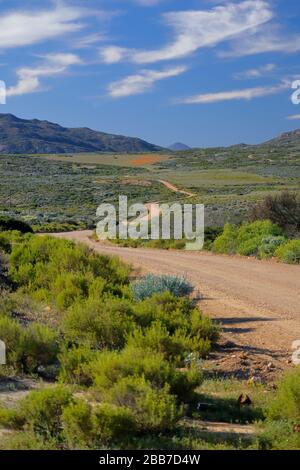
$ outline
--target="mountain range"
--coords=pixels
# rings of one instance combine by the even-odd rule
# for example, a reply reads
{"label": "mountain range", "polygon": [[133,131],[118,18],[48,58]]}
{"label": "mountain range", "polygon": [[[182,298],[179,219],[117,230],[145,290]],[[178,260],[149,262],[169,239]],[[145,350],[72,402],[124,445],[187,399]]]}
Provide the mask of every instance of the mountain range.
{"label": "mountain range", "polygon": [[11,114],[0,114],[0,153],[9,154],[52,154],[90,152],[116,152],[125,153],[156,152],[163,149],[159,146],[149,143],[140,139],[104,133],[92,130],[88,128],[67,128],[51,122],[34,119],[30,120],[21,119]]}
{"label": "mountain range", "polygon": [[[123,153],[138,153],[157,152],[165,150],[161,147],[140,139],[96,131],[85,127],[81,128],[67,128],[51,122],[36,119],[30,120],[21,119],[11,114],[0,114],[0,154],[56,154],[90,152]],[[231,148],[243,148],[266,146],[288,148],[298,152],[300,149],[300,129],[284,133],[277,137],[262,144],[253,146],[253,145],[240,144]],[[187,151],[192,150],[186,145],[178,142],[170,146],[168,150],[177,151]]]}

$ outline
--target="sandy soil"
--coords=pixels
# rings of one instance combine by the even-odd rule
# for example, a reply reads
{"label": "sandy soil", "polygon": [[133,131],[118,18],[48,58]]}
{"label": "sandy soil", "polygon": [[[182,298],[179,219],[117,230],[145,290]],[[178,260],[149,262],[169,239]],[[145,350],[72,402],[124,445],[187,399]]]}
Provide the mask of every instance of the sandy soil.
{"label": "sandy soil", "polygon": [[[269,261],[262,261],[251,258],[213,254],[208,252],[187,252],[176,250],[167,251],[165,250],[119,247],[112,244],[96,242],[90,239],[92,232],[88,231],[66,233],[56,234],[56,236],[85,243],[98,252],[110,255],[115,255],[130,263],[142,273],[150,272],[154,273],[184,275],[196,286],[196,294],[199,299],[201,309],[222,324],[224,335],[222,339],[223,343],[230,341],[229,347],[232,354],[226,356],[236,364],[236,369],[240,370],[240,362],[249,363],[246,376],[257,373],[253,365],[257,363],[257,369],[265,369],[270,372],[273,368],[282,369],[290,366],[292,353],[292,342],[300,338],[300,267]],[[215,363],[226,371],[226,364],[222,358],[216,357]]]}

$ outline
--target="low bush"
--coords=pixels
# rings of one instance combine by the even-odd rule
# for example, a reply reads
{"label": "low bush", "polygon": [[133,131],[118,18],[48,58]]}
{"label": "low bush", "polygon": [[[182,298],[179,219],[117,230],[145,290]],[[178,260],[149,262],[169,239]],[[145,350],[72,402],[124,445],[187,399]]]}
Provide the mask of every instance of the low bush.
{"label": "low bush", "polygon": [[219,333],[219,329],[216,323],[203,315],[198,309],[194,307],[190,299],[186,298],[176,298],[166,291],[166,293],[154,296],[136,304],[134,310],[135,320],[138,325],[143,328],[150,327],[153,323],[158,322],[165,327],[170,335],[178,335],[182,337],[189,337],[194,338],[196,342],[201,339],[207,339],[213,343],[218,337]]}
{"label": "low bush", "polygon": [[88,403],[82,400],[76,400],[64,408],[62,415],[62,420],[63,434],[70,448],[75,449],[80,449],[88,447],[92,443],[93,437],[92,408]]}
{"label": "low bush", "polygon": [[295,424],[300,424],[300,367],[297,368],[291,372],[286,373],[279,383],[275,394],[266,410],[267,417],[271,420],[290,420],[295,422]]}
{"label": "low bush", "polygon": [[57,361],[57,357],[59,349],[59,334],[46,326],[36,323],[31,323],[24,331],[21,343],[21,348],[22,354],[21,359],[23,367],[26,372],[35,372],[40,365],[46,366],[53,364]]}
{"label": "low bush", "polygon": [[133,329],[134,323],[132,310],[132,306],[128,301],[114,298],[103,300],[92,298],[85,301],[74,304],[68,311],[65,316],[63,323],[66,339],[75,343],[88,345],[97,349],[117,349],[122,348],[125,344],[127,334]]}
{"label": "low bush", "polygon": [[70,391],[65,387],[57,386],[37,391],[33,391],[19,403],[18,410],[21,417],[23,418],[26,428],[37,436],[43,439],[61,439],[62,428],[62,416],[64,408],[68,406],[72,401],[72,396]]}
{"label": "low bush", "polygon": [[92,423],[93,435],[96,445],[110,445],[113,443],[126,442],[135,432],[137,427],[135,417],[133,411],[129,408],[115,405],[108,403],[103,403],[95,407],[92,417]]}
{"label": "low bush", "polygon": [[250,223],[244,223],[239,227],[228,224],[225,225],[223,234],[216,238],[213,244],[213,251],[220,253],[234,254],[235,253],[246,256],[257,256],[259,253],[262,245],[268,237],[281,237],[282,233],[281,229],[268,220],[263,220],[261,221],[257,221]]}
{"label": "low bush", "polygon": [[88,297],[89,293],[88,287],[95,279],[102,278],[107,283],[119,290],[123,286],[129,283],[128,276],[130,271],[129,267],[117,259],[96,254],[85,245],[81,245],[68,241],[45,236],[41,237],[34,236],[13,247],[10,259],[10,277],[15,284],[41,301],[54,301],[61,309],[65,309],[75,302]]}
{"label": "low bush", "polygon": [[140,348],[130,345],[120,352],[104,352],[99,354],[96,360],[87,365],[87,370],[94,384],[94,389],[101,400],[105,400],[114,384],[120,380],[127,377],[143,377],[155,388],[163,388],[167,383],[171,388],[171,392],[177,396],[179,400],[189,401],[193,394],[194,389],[202,383],[202,375],[200,371],[196,369],[191,369],[178,372],[174,365],[169,362],[165,359],[163,354],[144,347]]}
{"label": "low bush", "polygon": [[286,243],[287,244],[282,245],[276,250],[275,255],[282,261],[286,263],[293,264],[299,264],[300,262],[300,240],[291,240]]}
{"label": "low bush", "polygon": [[227,223],[224,227],[223,233],[217,237],[214,241],[212,245],[212,250],[217,253],[235,254],[237,247],[237,243],[238,227],[231,224]]}
{"label": "low bush", "polygon": [[95,352],[87,346],[75,346],[68,349],[64,343],[58,356],[58,359],[60,363],[60,367],[59,380],[66,383],[73,384],[85,385],[86,386],[91,385],[92,381],[90,375],[86,371],[86,367],[90,362],[95,361],[96,357]]}
{"label": "low bush", "polygon": [[134,283],[132,287],[135,300],[143,300],[157,294],[165,292],[169,292],[176,297],[188,296],[192,293],[194,289],[190,282],[184,278],[170,275],[166,276],[157,276],[150,274],[140,280]]}
{"label": "low bush", "polygon": [[144,433],[151,432],[162,432],[171,430],[182,415],[182,408],[177,405],[176,397],[170,394],[169,386],[166,384],[162,389],[154,389],[144,377],[124,377],[114,384],[107,392],[105,399],[109,402],[120,407],[129,408],[134,414],[137,430]]}
{"label": "low bush", "polygon": [[165,358],[179,365],[182,365],[184,359],[192,352],[197,352],[199,358],[203,358],[207,356],[211,349],[211,341],[204,336],[193,336],[181,330],[177,330],[174,334],[170,334],[166,327],[159,322],[154,322],[150,327],[142,330],[141,328],[136,328],[129,337],[127,343],[129,346],[151,350],[155,352],[163,353]]}
{"label": "low bush", "polygon": [[263,426],[263,430],[259,433],[258,438],[258,444],[260,450],[299,450],[300,446],[300,434],[294,431],[294,425],[292,421],[286,420],[279,420],[275,421],[269,421],[265,422]]}

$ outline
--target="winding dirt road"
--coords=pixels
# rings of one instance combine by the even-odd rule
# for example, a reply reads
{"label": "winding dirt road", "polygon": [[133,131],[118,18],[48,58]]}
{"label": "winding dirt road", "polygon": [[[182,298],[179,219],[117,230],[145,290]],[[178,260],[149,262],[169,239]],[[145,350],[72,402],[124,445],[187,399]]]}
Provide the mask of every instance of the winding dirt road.
{"label": "winding dirt road", "polygon": [[86,243],[96,251],[105,254],[118,256],[138,269],[143,273],[148,272],[165,274],[170,273],[178,275],[185,275],[196,287],[200,295],[200,306],[203,311],[221,322],[227,338],[244,348],[250,354],[267,357],[273,361],[279,360],[287,363],[292,354],[292,342],[300,338],[300,267],[269,261],[262,261],[235,256],[217,255],[207,252],[196,253],[173,250],[169,251],[164,250],[135,248],[122,248],[109,243],[96,242],[90,239],[92,232],[88,231],[55,234],[59,237]]}

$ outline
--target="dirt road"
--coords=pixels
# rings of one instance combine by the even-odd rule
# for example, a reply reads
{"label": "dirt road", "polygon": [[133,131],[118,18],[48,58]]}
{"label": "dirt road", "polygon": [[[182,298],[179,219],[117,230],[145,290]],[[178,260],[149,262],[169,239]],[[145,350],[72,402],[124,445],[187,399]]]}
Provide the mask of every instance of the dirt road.
{"label": "dirt road", "polygon": [[184,275],[195,285],[201,296],[200,307],[206,313],[217,319],[222,323],[227,339],[239,345],[251,355],[263,356],[276,363],[277,360],[286,363],[290,360],[292,353],[291,345],[293,341],[300,339],[300,267],[288,265],[271,261],[262,261],[240,257],[232,257],[225,255],[217,255],[207,252],[199,253],[170,250],[142,249],[126,248],[95,242],[90,239],[91,232],[87,231],[56,234],[60,237],[86,243],[97,251],[105,254],[118,256],[143,272]]}
{"label": "dirt road", "polygon": [[176,193],[180,193],[189,197],[190,198],[194,196],[196,194],[187,191],[185,190],[181,190],[174,185],[167,181],[163,180],[157,180],[161,183],[168,189],[171,191]]}

